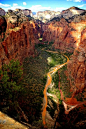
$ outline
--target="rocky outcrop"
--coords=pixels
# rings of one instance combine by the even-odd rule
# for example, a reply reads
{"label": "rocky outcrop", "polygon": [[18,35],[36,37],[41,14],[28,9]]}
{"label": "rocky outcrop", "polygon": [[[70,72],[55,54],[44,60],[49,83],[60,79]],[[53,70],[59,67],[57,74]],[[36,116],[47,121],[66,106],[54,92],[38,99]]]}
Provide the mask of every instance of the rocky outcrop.
{"label": "rocky outcrop", "polygon": [[32,11],[28,9],[24,9],[23,12],[25,16],[31,16],[32,17],[33,16]]}
{"label": "rocky outcrop", "polygon": [[0,127],[6,129],[8,127],[10,129],[11,128],[13,128],[18,129],[16,128],[25,129],[29,129],[29,127],[27,127],[15,120],[11,118],[5,114],[0,111]]}
{"label": "rocky outcrop", "polygon": [[1,8],[0,9],[0,15],[3,16],[5,15],[5,10]]}
{"label": "rocky outcrop", "polygon": [[20,24],[26,21],[28,21],[28,18],[24,15],[23,11],[20,10],[22,9],[19,9],[15,11],[11,10],[8,10],[8,11],[5,16],[7,21],[7,29],[11,29],[10,28],[12,29],[19,26]]}
{"label": "rocky outcrop", "polygon": [[73,97],[79,93],[81,93],[85,92],[83,95],[83,99],[86,99],[86,95],[85,97],[86,91],[85,93],[86,89],[85,91],[86,87],[86,28],[82,31],[81,35],[81,39],[80,42],[75,50],[73,55],[72,56],[70,61],[69,62],[67,67],[68,71],[69,81],[70,79],[71,90],[73,93],[72,97],[73,95]]}
{"label": "rocky outcrop", "polygon": [[3,42],[0,43],[0,67],[1,67],[3,63],[7,63],[11,60],[13,59],[17,60],[17,59],[22,62],[24,58],[28,56],[29,55],[34,55],[34,46],[36,42],[37,42],[39,41],[35,38],[34,31],[35,33],[35,28],[33,26],[30,22],[24,22],[26,23],[22,23],[21,26],[17,27],[13,28],[15,29],[10,29],[9,32],[8,36],[7,34],[6,37]]}

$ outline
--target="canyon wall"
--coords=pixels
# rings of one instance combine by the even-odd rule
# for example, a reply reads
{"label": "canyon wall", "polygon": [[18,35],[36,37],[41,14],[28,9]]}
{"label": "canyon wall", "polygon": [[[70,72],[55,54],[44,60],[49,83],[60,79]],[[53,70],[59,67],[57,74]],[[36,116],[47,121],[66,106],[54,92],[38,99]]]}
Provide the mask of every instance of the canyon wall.
{"label": "canyon wall", "polygon": [[77,47],[74,51],[74,53],[71,58],[67,66],[68,72],[68,78],[70,81],[71,88],[71,92],[73,92],[73,97],[77,95],[79,93],[83,93],[83,99],[86,99],[86,28],[82,31],[81,35],[81,39],[80,42]]}
{"label": "canyon wall", "polygon": [[0,66],[1,68],[2,64],[7,63],[11,60],[13,59],[17,60],[17,59],[21,62],[22,62],[24,58],[31,55],[35,56],[34,52],[35,53],[36,52],[35,48],[35,44],[39,42],[39,39],[42,33],[41,26],[39,23],[34,20],[29,19],[25,14],[26,14],[28,10],[23,10],[23,11],[19,9],[18,9],[14,11],[9,9],[7,13],[6,11],[5,18],[2,16],[0,16]]}
{"label": "canyon wall", "polygon": [[[28,21],[25,22],[21,24],[22,25],[15,27],[15,25],[13,29],[12,29],[9,27],[7,29],[5,33],[5,36],[4,41],[0,42],[0,67],[1,67],[3,63],[7,63],[11,60],[13,59],[17,60],[17,59],[21,62],[22,62],[24,58],[29,56],[32,55],[34,56],[35,48],[34,46],[36,45],[34,44],[38,42],[38,37],[37,33],[38,33],[37,29],[33,26],[33,24]],[[11,23],[10,23],[11,25],[13,24]],[[8,26],[10,25],[6,25]],[[35,26],[35,23],[34,24]]]}
{"label": "canyon wall", "polygon": [[69,18],[70,19],[60,18],[56,18],[52,21],[46,24],[44,24],[42,28],[44,32],[43,35],[43,41],[48,41],[48,42],[52,41],[54,42],[53,47],[56,49],[60,49],[66,51],[73,52],[76,47],[77,47],[79,42],[80,42],[81,32],[84,28],[86,25],[86,12],[84,12],[84,13],[77,16],[72,17],[71,19]]}

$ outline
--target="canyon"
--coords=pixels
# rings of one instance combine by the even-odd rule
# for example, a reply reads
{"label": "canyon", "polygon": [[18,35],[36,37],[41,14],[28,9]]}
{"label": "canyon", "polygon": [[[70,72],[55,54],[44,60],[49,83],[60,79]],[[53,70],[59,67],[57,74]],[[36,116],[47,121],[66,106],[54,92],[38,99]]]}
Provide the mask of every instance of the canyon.
{"label": "canyon", "polygon": [[[62,126],[64,125],[64,117],[68,119],[67,112],[70,117],[71,112],[73,113],[74,109],[76,109],[76,106],[72,109],[67,110],[67,106],[64,105],[67,104],[70,106],[73,106],[82,102],[82,105],[85,104],[86,98],[86,10],[82,10],[78,8],[74,7],[70,8],[62,11],[59,15],[54,12],[52,12],[53,15],[58,15],[51,19],[46,23],[41,23],[43,22],[37,19],[29,19],[29,16],[33,17],[32,16],[32,12],[29,10],[23,10],[16,9],[15,11],[9,10],[6,14],[1,8],[0,11],[0,15],[5,15],[5,19],[3,16],[0,16],[0,68],[1,68],[3,64],[8,64],[12,59],[17,60],[19,60],[21,64],[22,64],[25,58],[28,57],[34,58],[39,54],[39,50],[38,53],[35,46],[38,44],[44,45],[46,44],[48,49],[59,52],[62,54],[68,53],[72,53],[73,54],[69,57],[69,61],[67,63],[67,69],[65,70],[65,74],[70,85],[69,90],[71,94],[71,97],[65,97],[66,95],[64,96],[65,100],[62,97],[61,100],[62,102],[64,100],[63,105],[65,110],[63,114],[61,114],[61,117],[55,117],[55,120],[53,126],[57,123],[57,127],[59,127],[60,120],[62,117]],[[38,17],[40,17],[40,15],[50,15],[51,13],[50,11],[46,11],[42,12],[38,12]],[[58,72],[59,76],[59,90],[61,95],[61,92],[60,85],[62,85],[60,81],[60,76],[61,72]],[[60,109],[59,103],[56,103],[60,111]],[[49,47],[50,43],[51,41],[52,43],[51,47]],[[59,111],[55,110],[58,115]],[[42,41],[39,41],[40,38],[42,38]],[[48,98],[49,103],[50,102],[52,106],[52,104]],[[54,119],[51,116],[50,117],[50,119]],[[50,114],[48,114],[48,118],[49,116]],[[49,124],[49,120],[47,123]],[[55,113],[54,116],[56,115]]]}
{"label": "canyon", "polygon": [[[6,14],[6,21],[1,15],[0,19],[1,23],[0,21],[0,41],[1,39],[0,46],[0,67],[5,63],[9,63],[9,61],[13,59],[17,60],[17,58],[20,62],[24,61],[22,60],[29,55],[36,56],[34,55],[35,51],[35,42],[36,44],[39,40],[38,41],[39,35],[38,35],[41,31],[41,30],[36,23],[32,21],[28,22],[28,18],[24,15],[19,18],[18,15],[15,15],[14,12],[10,11]],[[23,21],[20,21],[21,20]]]}

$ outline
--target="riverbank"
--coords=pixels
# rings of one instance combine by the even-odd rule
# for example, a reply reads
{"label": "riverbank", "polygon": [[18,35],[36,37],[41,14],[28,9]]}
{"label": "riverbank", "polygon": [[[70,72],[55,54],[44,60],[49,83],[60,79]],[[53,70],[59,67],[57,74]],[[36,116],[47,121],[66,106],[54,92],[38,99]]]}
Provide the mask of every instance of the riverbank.
{"label": "riverbank", "polygon": [[[47,74],[47,80],[44,91],[44,105],[42,114],[44,127],[49,129],[52,128],[68,128],[70,125],[70,129],[79,127],[79,122],[81,119],[83,126],[84,128],[85,126],[86,125],[82,122],[86,122],[85,121],[86,116],[85,118],[86,111],[85,106],[86,108],[86,101],[82,102],[77,101],[76,97],[71,99],[71,98],[70,85],[69,80],[67,78],[66,73],[67,67],[64,65],[67,64],[69,60],[67,56],[65,55],[63,56],[67,57],[67,62],[62,65],[59,65],[51,68]],[[70,104],[65,102],[68,100],[67,99],[71,102]],[[60,95],[61,96],[57,97],[59,93],[60,91]],[[55,73],[57,71],[55,70],[58,70],[58,73]],[[53,76],[54,72],[55,74],[55,77]],[[59,70],[59,67],[63,67],[61,68]],[[55,84],[53,83],[54,81],[55,83]],[[56,98],[57,100],[57,101],[55,100]],[[61,102],[62,99],[62,104]],[[83,118],[82,116],[83,113]],[[54,53],[56,53],[55,51]],[[60,79],[57,79],[58,78]],[[56,79],[58,80],[55,80]]]}
{"label": "riverbank", "polygon": [[[24,71],[25,83],[27,84],[26,88],[27,86],[27,91],[26,95],[28,99],[28,100],[25,106],[24,107],[25,109],[26,110],[27,110],[26,107],[25,107],[27,105],[28,105],[28,113],[27,114],[29,118],[32,125],[34,126],[36,124],[40,123],[40,128],[42,128],[42,124],[43,124],[42,122],[41,113],[43,98],[43,93],[44,87],[46,83],[47,75],[46,77],[47,73],[51,67],[56,65],[58,62],[58,64],[62,61],[64,60],[65,63],[66,59],[65,57],[65,61],[63,57],[63,56],[58,53],[58,54],[53,55],[53,53],[42,50],[40,49],[42,48],[38,48],[37,50],[38,54],[38,56],[34,58],[26,58],[24,62]],[[50,57],[51,61],[49,63],[49,59]],[[58,57],[58,61],[57,59]],[[60,94],[59,95],[60,97]]]}
{"label": "riverbank", "polygon": [[[60,92],[60,91],[59,87],[57,86],[58,88],[55,88],[54,85],[55,85],[54,83],[56,78],[52,80],[53,73],[54,75],[57,71],[58,70],[66,64],[68,63],[69,59],[68,57],[64,55],[60,55],[63,60],[59,61],[60,64],[53,67],[50,70],[47,74],[47,80],[44,91],[43,93],[44,93],[43,109],[42,116],[44,127],[47,126],[49,128],[50,128],[54,127],[56,119],[56,117],[58,117],[57,115],[55,118],[55,113],[56,111],[58,115],[59,113],[58,114],[59,109],[59,105],[60,99],[61,97],[59,96]],[[57,57],[58,57],[58,52],[45,50],[48,52],[51,52],[49,53],[53,56],[51,57],[54,57],[54,61],[57,53]],[[64,58],[66,57],[67,58],[67,62],[65,62]],[[55,55],[51,54],[52,53],[56,54]],[[51,62],[53,62],[52,59]],[[63,63],[63,64],[60,63],[64,62]],[[56,106],[57,104],[58,106],[58,107]],[[56,58],[58,59],[60,58],[58,58]],[[52,109],[53,107],[53,111]],[[57,110],[58,108],[58,112]]]}

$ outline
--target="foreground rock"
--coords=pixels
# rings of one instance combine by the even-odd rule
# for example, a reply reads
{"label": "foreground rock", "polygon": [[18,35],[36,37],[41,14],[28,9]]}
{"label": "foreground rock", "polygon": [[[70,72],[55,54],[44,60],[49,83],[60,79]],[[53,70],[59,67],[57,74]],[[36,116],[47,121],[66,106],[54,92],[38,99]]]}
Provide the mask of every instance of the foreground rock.
{"label": "foreground rock", "polygon": [[29,127],[27,127],[18,122],[4,114],[5,113],[0,112],[0,129],[8,129],[6,128],[11,129],[29,129]]}

